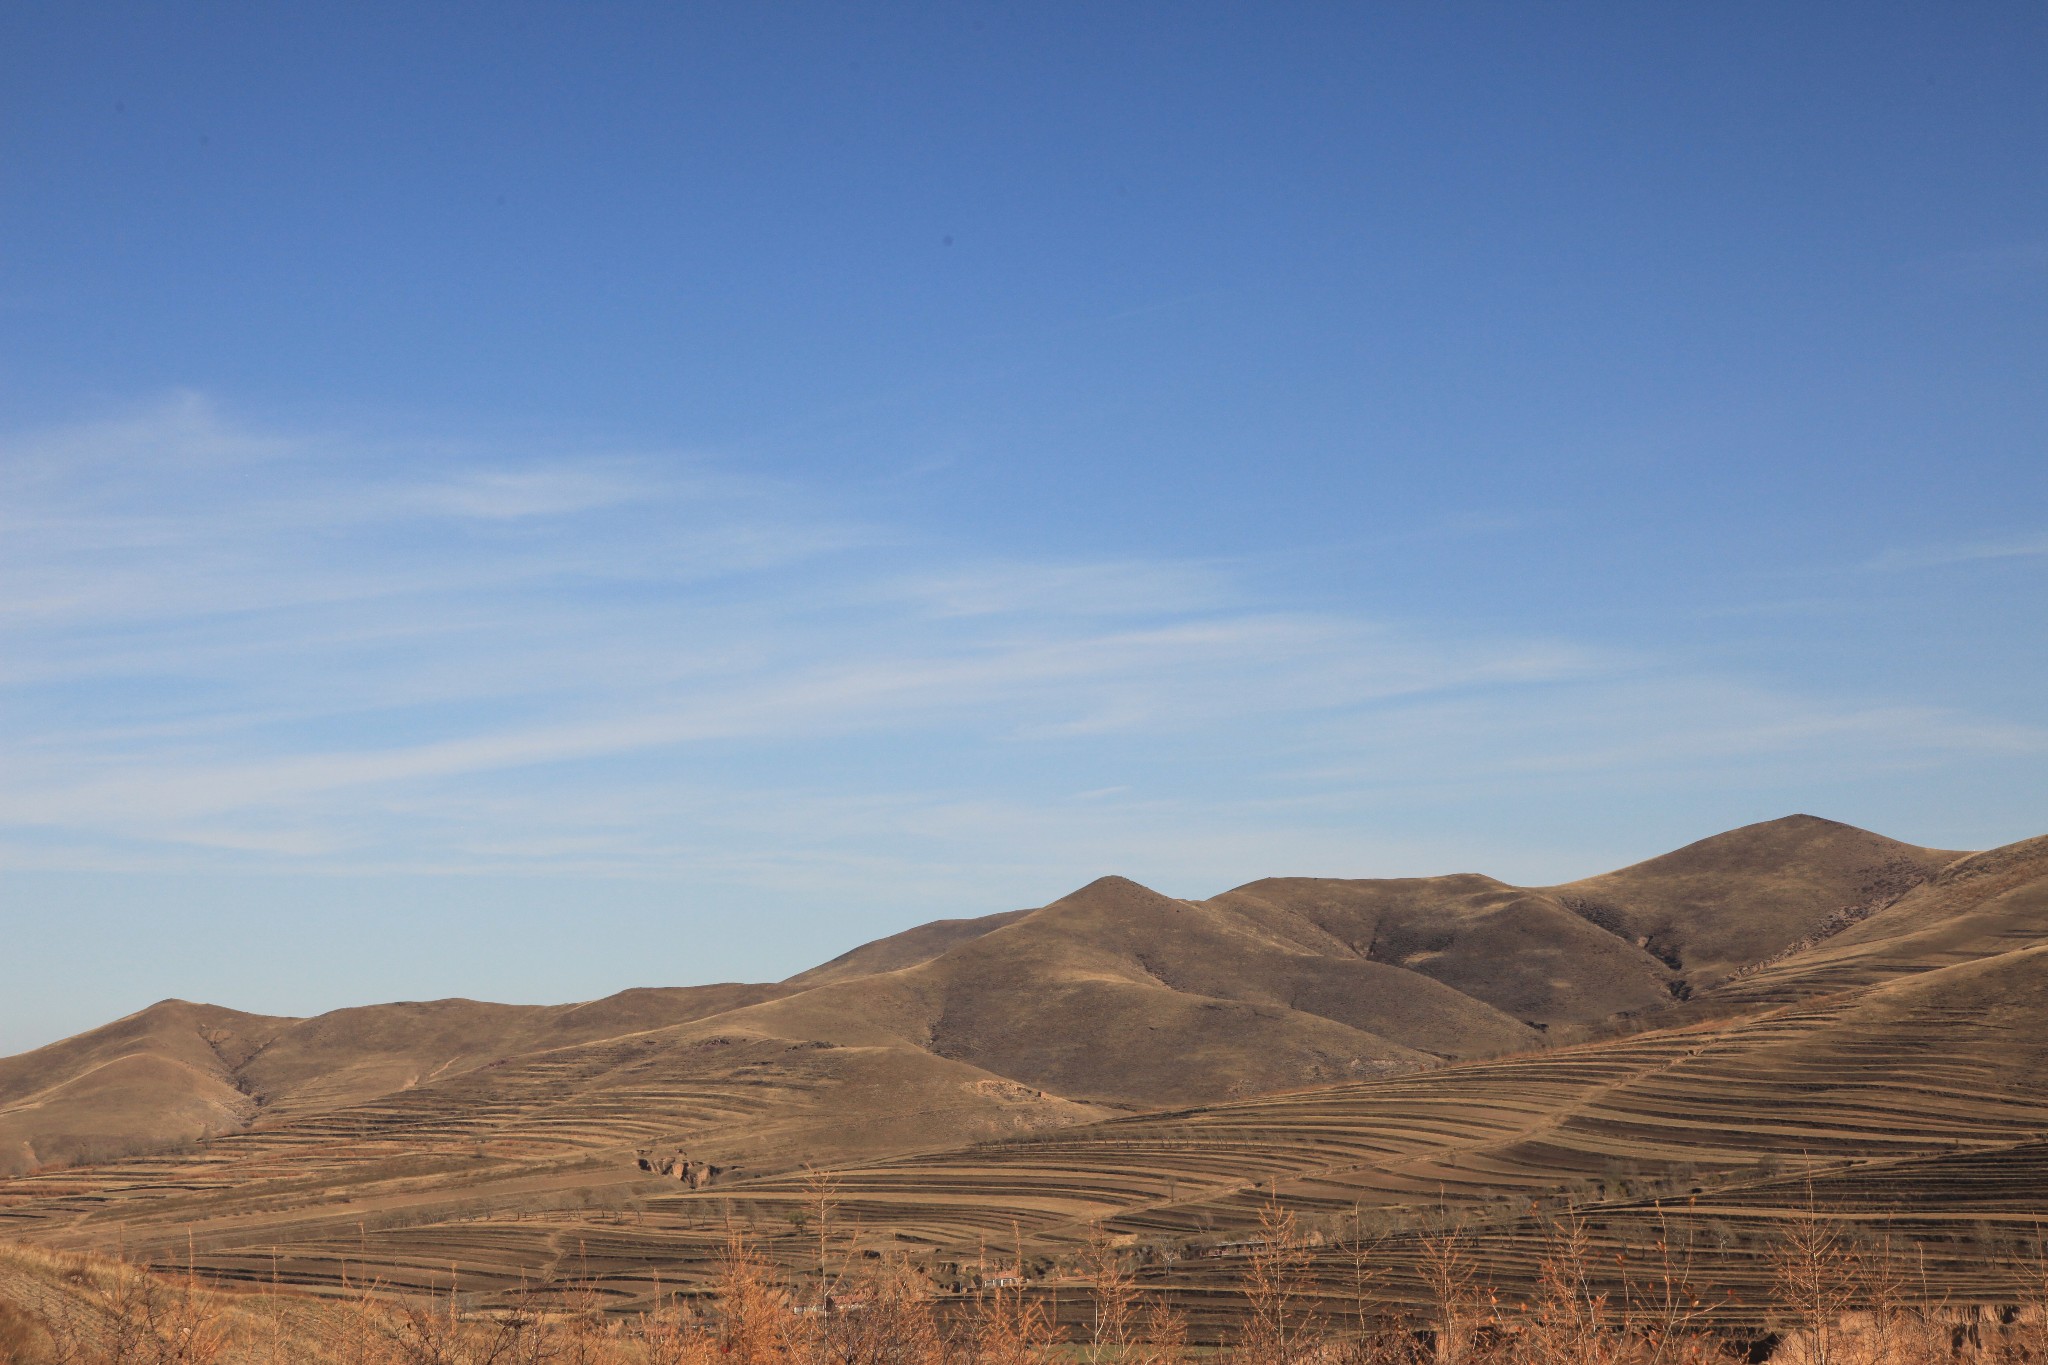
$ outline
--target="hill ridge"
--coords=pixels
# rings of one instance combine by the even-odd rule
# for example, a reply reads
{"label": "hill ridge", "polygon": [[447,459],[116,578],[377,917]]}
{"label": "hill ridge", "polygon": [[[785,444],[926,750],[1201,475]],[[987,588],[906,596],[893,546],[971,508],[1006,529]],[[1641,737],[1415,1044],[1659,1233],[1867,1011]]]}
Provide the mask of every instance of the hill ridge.
{"label": "hill ridge", "polygon": [[[1105,874],[1043,906],[921,925],[869,942],[778,983],[632,988],[598,999],[548,1007],[454,997],[346,1007],[310,1017],[260,1016],[173,997],[46,1048],[0,1061],[0,1154],[0,1168],[167,1145],[350,1106],[588,1044],[673,1035],[695,1048],[719,1029],[746,1028],[793,1043],[889,1048],[970,1065],[998,1082],[1109,1105],[1158,1105],[1260,1093],[1510,1051],[1595,1033],[1617,1018],[1642,1017],[1735,976],[1730,945],[1769,943],[1777,961],[1808,946],[1802,936],[1890,866],[1912,889],[1976,858],[1916,847],[1803,813],[1741,827],[1602,875],[1552,887],[1519,887],[1476,872],[1377,880],[1267,876],[1200,901],[1168,897],[1121,874]],[[159,1073],[148,1086],[94,1087],[109,1049],[182,1061],[183,1088]]]}
{"label": "hill ridge", "polygon": [[[0,1065],[0,1095],[37,1065],[117,1060],[58,1098],[67,1106],[133,1066],[164,1114],[217,1133],[194,1148],[131,1156],[90,1151],[91,1165],[0,1181],[0,1230],[51,1245],[191,1256],[206,1273],[332,1288],[367,1269],[394,1289],[431,1288],[453,1263],[485,1303],[574,1243],[619,1304],[707,1276],[732,1220],[799,1267],[817,1241],[788,1231],[820,1195],[875,1244],[957,1259],[1020,1235],[1035,1257],[1061,1257],[1103,1232],[1170,1248],[1252,1236],[1268,1197],[1321,1224],[1394,1226],[1427,1205],[1481,1218],[1572,1190],[1617,1210],[1644,1192],[1700,1190],[1700,1208],[1734,1218],[1802,1167],[1848,1189],[1880,1189],[1894,1167],[2016,1190],[2028,1173],[1996,1166],[2048,1127],[2048,836],[1961,857],[1806,817],[1758,824],[1579,882],[1523,888],[1477,874],[1395,879],[1262,878],[1200,901],[1168,897],[1127,878],[1099,878],[1044,907],[905,930],[778,984],[643,989],[561,1007],[417,1001],[292,1021],[176,1001]],[[650,1148],[721,1168],[713,1190],[682,1189],[636,1164]],[[1157,1271],[1199,1295],[1213,1261],[1186,1255]],[[1780,954],[1755,972],[1725,965],[1760,940]],[[1869,911],[1811,943],[1815,927],[1859,905]],[[1938,1241],[1968,1233],[1928,1211]],[[166,1088],[196,1070],[225,1083]]]}

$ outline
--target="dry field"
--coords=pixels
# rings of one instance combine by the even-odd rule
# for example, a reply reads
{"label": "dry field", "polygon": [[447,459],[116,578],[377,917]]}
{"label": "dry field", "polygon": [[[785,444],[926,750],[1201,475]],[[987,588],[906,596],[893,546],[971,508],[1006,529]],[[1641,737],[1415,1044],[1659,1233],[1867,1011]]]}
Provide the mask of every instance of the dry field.
{"label": "dry field", "polygon": [[[1707,1287],[1685,1247],[1658,1240],[1611,1256],[1594,1223],[1572,1215],[1550,1218],[1510,1240],[1449,1227],[1411,1237],[1397,1259],[1384,1238],[1347,1247],[1351,1276],[1336,1293],[1315,1271],[1320,1245],[1277,1203],[1265,1209],[1258,1242],[1194,1293],[1151,1284],[1139,1257],[1099,1235],[1029,1289],[1022,1261],[990,1260],[963,1292],[907,1255],[870,1259],[842,1248],[809,1274],[780,1268],[733,1232],[703,1293],[665,1295],[639,1312],[616,1313],[585,1284],[542,1286],[491,1306],[465,1303],[461,1295],[393,1296],[372,1282],[343,1295],[315,1296],[274,1284],[227,1292],[193,1273],[72,1254],[0,1247],[0,1362],[13,1365],[646,1365],[1181,1365],[1199,1358],[1264,1365],[1689,1365],[1764,1359],[1796,1365],[1923,1365],[1959,1361],[2020,1365],[2048,1353],[2048,1270],[2040,1245],[2003,1266],[2012,1283],[1996,1308],[1928,1298],[1924,1271],[1888,1243],[1860,1241],[1811,1211],[1776,1227],[1757,1249],[1758,1289],[1740,1318],[1721,1311],[1734,1292]],[[1520,1291],[1504,1291],[1489,1275],[1515,1254],[1528,1259]]]}

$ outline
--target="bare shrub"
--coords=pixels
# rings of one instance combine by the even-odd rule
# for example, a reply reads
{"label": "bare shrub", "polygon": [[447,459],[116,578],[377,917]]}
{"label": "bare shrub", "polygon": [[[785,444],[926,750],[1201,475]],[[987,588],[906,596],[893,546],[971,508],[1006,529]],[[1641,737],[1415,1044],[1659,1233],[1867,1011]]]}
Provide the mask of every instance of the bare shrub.
{"label": "bare shrub", "polygon": [[1132,1344],[1137,1331],[1138,1297],[1135,1278],[1100,1225],[1092,1226],[1088,1243],[1082,1255],[1081,1268],[1091,1292],[1091,1319],[1089,1340],[1083,1358],[1092,1363],[1122,1360]]}
{"label": "bare shrub", "polygon": [[1050,1360],[1059,1335],[1041,1305],[1026,1298],[1021,1288],[997,1285],[985,1305],[972,1335],[973,1365],[1041,1365]]}
{"label": "bare shrub", "polygon": [[1775,1301],[1794,1340],[1793,1351],[1805,1365],[1842,1365],[1843,1320],[1854,1306],[1862,1266],[1854,1248],[1834,1221],[1815,1209],[1810,1190],[1804,1207],[1788,1219],[1771,1253]]}
{"label": "bare shrub", "polygon": [[1477,1272],[1469,1247],[1459,1229],[1447,1229],[1424,1236],[1421,1241],[1419,1269],[1433,1312],[1434,1356],[1443,1365],[1456,1365],[1473,1358],[1480,1315],[1474,1288]]}
{"label": "bare shrub", "polygon": [[1314,1292],[1308,1276],[1310,1258],[1294,1214],[1279,1204],[1277,1197],[1269,1197],[1262,1207],[1257,1236],[1249,1250],[1245,1275],[1246,1322],[1239,1346],[1239,1357],[1249,1365],[1280,1365],[1299,1356],[1305,1340],[1315,1335],[1316,1324],[1306,1306]]}
{"label": "bare shrub", "polygon": [[933,1310],[932,1288],[927,1278],[901,1256],[876,1263],[859,1275],[843,1275],[838,1283],[838,1295],[826,1307],[847,1309],[824,1314],[821,1340],[816,1343],[823,1361],[846,1365],[943,1365],[949,1356],[947,1341]]}

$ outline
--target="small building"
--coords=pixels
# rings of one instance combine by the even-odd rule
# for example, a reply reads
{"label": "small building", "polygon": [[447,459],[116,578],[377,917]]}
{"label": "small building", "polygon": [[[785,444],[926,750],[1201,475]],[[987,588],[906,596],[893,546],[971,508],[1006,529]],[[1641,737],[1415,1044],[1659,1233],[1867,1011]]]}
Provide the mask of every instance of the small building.
{"label": "small building", "polygon": [[1263,1239],[1247,1239],[1214,1244],[1202,1249],[1201,1255],[1211,1258],[1218,1258],[1246,1254],[1263,1249],[1269,1244]]}

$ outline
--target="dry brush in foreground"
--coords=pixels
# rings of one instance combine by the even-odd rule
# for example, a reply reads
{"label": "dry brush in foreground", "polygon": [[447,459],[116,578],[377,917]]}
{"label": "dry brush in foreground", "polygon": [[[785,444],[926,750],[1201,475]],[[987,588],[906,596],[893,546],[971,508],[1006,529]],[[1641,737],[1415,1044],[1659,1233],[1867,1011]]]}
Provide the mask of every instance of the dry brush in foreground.
{"label": "dry brush in foreground", "polygon": [[2032,1302],[1991,1310],[1944,1305],[1915,1292],[1908,1261],[1849,1243],[1821,1216],[1791,1221],[1771,1256],[1776,1290],[1769,1335],[1736,1339],[1709,1329],[1711,1292],[1661,1246],[1639,1259],[1654,1268],[1619,1298],[1603,1288],[1605,1252],[1571,1219],[1554,1224],[1530,1294],[1511,1300],[1481,1283],[1472,1247],[1455,1228],[1423,1238],[1416,1266],[1428,1303],[1398,1310],[1377,1292],[1369,1259],[1360,1255],[1354,1310],[1333,1318],[1307,1272],[1307,1247],[1288,1214],[1274,1206],[1240,1275],[1237,1340],[1215,1349],[1190,1348],[1181,1316],[1141,1285],[1115,1244],[1098,1237],[1082,1260],[1086,1310],[1078,1325],[1062,1331],[1043,1297],[993,1269],[981,1295],[951,1300],[910,1260],[846,1263],[830,1274],[792,1278],[733,1234],[712,1295],[673,1295],[630,1317],[600,1312],[596,1296],[577,1286],[539,1286],[508,1309],[466,1310],[459,1296],[398,1298],[367,1285],[344,1297],[219,1290],[190,1273],[19,1247],[0,1248],[0,1363],[7,1365],[1057,1365],[1179,1365],[1196,1357],[1261,1365],[1686,1365],[1745,1359],[1804,1365],[1925,1365],[1963,1360],[1998,1365],[2048,1360],[2048,1265],[2029,1266]]}

